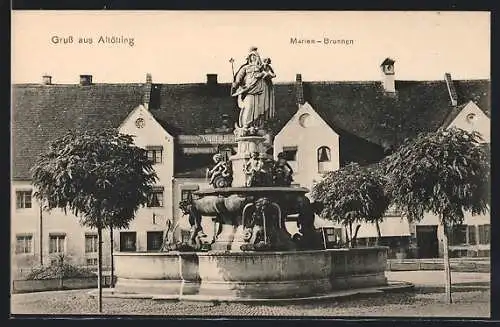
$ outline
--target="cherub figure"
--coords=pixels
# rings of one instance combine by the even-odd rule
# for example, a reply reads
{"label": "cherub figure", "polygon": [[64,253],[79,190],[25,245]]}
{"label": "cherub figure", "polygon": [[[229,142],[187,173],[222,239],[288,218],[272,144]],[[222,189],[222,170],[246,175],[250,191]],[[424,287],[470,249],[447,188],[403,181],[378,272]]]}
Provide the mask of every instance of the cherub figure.
{"label": "cherub figure", "polygon": [[252,186],[254,179],[259,175],[265,173],[263,169],[263,161],[259,158],[260,156],[258,152],[252,152],[251,157],[245,166],[245,172],[247,175],[247,186]]}
{"label": "cherub figure", "polygon": [[277,160],[274,164],[273,170],[274,172],[274,183],[280,185],[290,185],[293,180],[293,173],[294,173],[292,168],[286,160],[284,152],[278,154]]}
{"label": "cherub figure", "polygon": [[217,178],[220,177],[224,178],[225,180],[230,178],[231,173],[229,167],[222,154],[218,153],[213,156],[213,160],[216,164],[213,168],[207,171],[208,176],[211,176],[209,184],[215,186],[213,187],[218,187],[216,181]]}
{"label": "cherub figure", "polygon": [[268,57],[263,59],[262,70],[265,74],[264,73],[264,78],[272,78],[276,77],[276,75],[271,65],[271,59]]}

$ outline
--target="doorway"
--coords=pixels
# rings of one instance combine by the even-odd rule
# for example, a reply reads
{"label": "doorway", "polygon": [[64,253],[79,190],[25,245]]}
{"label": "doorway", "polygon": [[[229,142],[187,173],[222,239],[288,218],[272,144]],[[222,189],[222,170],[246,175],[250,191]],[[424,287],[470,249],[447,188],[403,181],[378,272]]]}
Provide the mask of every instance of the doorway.
{"label": "doorway", "polygon": [[416,234],[418,250],[418,258],[435,258],[439,257],[439,249],[437,233],[437,226],[429,225],[423,226],[416,226]]}

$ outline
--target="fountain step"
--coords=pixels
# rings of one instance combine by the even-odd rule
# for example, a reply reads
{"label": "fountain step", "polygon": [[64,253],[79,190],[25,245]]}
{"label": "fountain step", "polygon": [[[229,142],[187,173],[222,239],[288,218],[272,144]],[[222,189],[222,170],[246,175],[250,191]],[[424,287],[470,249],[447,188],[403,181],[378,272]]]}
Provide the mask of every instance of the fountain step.
{"label": "fountain step", "polygon": [[[226,296],[209,295],[185,295],[177,294],[169,295],[147,294],[132,294],[115,292],[113,289],[103,289],[103,297],[139,299],[149,299],[163,301],[203,302],[213,302],[268,303],[301,302],[324,300],[337,299],[358,296],[367,296],[380,294],[390,292],[410,291],[414,288],[413,284],[407,282],[393,281],[389,281],[387,285],[374,287],[363,288],[335,291],[324,294],[306,297],[286,298],[242,298]],[[91,290],[88,294],[93,297],[97,296],[97,290]]]}

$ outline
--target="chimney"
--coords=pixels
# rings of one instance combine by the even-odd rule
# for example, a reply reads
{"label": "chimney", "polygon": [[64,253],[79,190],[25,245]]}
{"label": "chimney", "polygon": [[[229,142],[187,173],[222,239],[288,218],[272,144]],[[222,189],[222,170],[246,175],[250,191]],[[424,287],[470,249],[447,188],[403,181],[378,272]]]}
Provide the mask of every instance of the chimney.
{"label": "chimney", "polygon": [[217,85],[218,81],[217,80],[217,74],[207,74],[207,85]]}
{"label": "chimney", "polygon": [[51,82],[52,76],[48,75],[43,75],[42,78],[42,84],[45,85],[50,85],[53,83]]}
{"label": "chimney", "polygon": [[143,87],[143,104],[146,109],[149,109],[150,99],[151,101],[152,83],[152,75],[149,73],[147,73],[146,76],[146,82]]}
{"label": "chimney", "polygon": [[296,104],[299,106],[303,105],[305,103],[304,99],[303,88],[302,78],[301,74],[296,74]]}
{"label": "chimney", "polygon": [[446,83],[448,91],[448,93],[450,97],[451,105],[453,106],[457,106],[458,100],[458,98],[457,93],[452,80],[451,75],[450,73],[445,73],[445,76],[444,76]]}
{"label": "chimney", "polygon": [[396,92],[395,85],[395,78],[394,65],[395,61],[391,58],[387,58],[381,63],[380,67],[382,72],[382,82],[384,89],[386,93],[394,94]]}
{"label": "chimney", "polygon": [[80,75],[80,85],[83,86],[87,86],[92,84],[92,75]]}

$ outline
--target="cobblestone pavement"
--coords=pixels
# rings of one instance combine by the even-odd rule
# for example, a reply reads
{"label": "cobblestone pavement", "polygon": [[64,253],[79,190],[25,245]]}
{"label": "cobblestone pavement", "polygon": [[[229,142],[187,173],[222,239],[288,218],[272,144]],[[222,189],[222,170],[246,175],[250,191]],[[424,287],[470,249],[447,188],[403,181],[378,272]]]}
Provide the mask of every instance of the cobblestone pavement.
{"label": "cobblestone pavement", "polygon": [[[416,272],[385,272],[389,280],[413,282],[416,286],[413,291],[365,296],[361,297],[288,304],[258,304],[195,302],[161,301],[133,299],[103,298],[103,314],[116,315],[154,315],[177,316],[181,315],[212,316],[325,316],[329,317],[344,316],[362,316],[379,317],[383,316],[402,317],[482,317],[486,318],[490,316],[490,291],[489,287],[490,275],[482,273],[452,273],[454,303],[450,305],[444,303],[443,284],[444,277],[442,271],[420,271]],[[58,291],[23,294],[14,294],[11,298],[11,313],[16,314],[95,314],[97,310],[97,300],[88,296],[89,290],[75,290],[71,291]]]}
{"label": "cobblestone pavement", "polygon": [[[417,289],[412,292],[386,294],[367,297],[325,301],[313,303],[302,303],[275,305],[262,305],[234,303],[224,303],[176,302],[130,299],[103,298],[103,309],[105,314],[116,315],[161,315],[172,316],[185,315],[208,316],[329,316],[369,316],[374,317],[387,316],[400,317],[407,316],[430,317],[490,317],[490,300],[489,289],[469,289],[465,291],[455,291],[453,295],[454,303],[450,305],[445,304],[443,294],[434,291],[428,292],[424,289]],[[76,290],[72,291],[47,292],[24,294],[16,294],[12,296],[11,309],[12,314],[95,314],[97,310],[97,300],[88,296],[89,290]]]}

